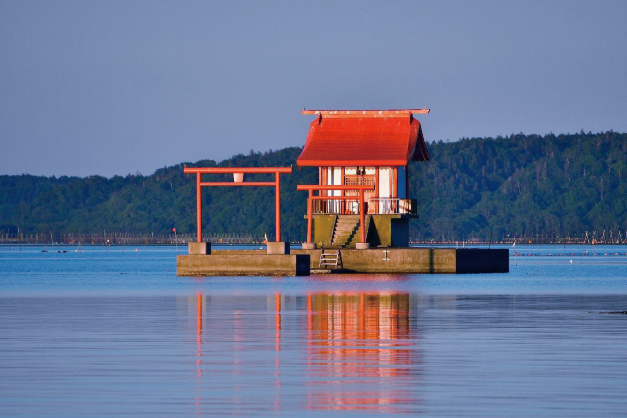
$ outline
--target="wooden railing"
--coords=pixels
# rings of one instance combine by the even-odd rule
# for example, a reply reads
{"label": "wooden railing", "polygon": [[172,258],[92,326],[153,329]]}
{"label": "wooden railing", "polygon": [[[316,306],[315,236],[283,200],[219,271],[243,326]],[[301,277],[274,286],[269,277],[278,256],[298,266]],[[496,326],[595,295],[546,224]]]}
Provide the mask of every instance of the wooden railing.
{"label": "wooden railing", "polygon": [[372,198],[368,200],[368,214],[402,214],[415,215],[417,214],[416,199],[385,198]]}
{"label": "wooden railing", "polygon": [[[366,214],[401,214],[416,215],[416,199],[385,198],[370,198],[366,205]],[[335,199],[331,198],[328,200],[313,200],[313,214],[336,214],[359,215],[359,199]]]}
{"label": "wooden railing", "polygon": [[344,180],[344,184],[347,185],[375,185],[375,177],[373,176],[346,176]]}
{"label": "wooden railing", "polygon": [[345,200],[336,199],[322,200],[313,200],[313,214],[338,214],[359,215],[359,199],[356,197],[355,199]]}

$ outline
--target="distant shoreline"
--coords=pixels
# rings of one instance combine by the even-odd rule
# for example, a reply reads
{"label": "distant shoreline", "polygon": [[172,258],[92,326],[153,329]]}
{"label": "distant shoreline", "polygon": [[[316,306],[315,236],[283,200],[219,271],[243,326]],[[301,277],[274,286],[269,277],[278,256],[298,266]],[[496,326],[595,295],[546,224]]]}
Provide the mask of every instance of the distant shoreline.
{"label": "distant shoreline", "polygon": [[[541,242],[516,242],[514,246],[514,241],[494,241],[490,242],[478,241],[418,241],[414,242],[410,242],[410,246],[415,245],[435,245],[433,246],[446,245],[471,246],[500,245],[506,245],[517,247],[522,246],[545,245],[564,246],[568,245],[587,246],[618,246],[623,245],[627,246],[627,242],[619,243],[613,243],[609,242],[592,244],[583,242],[554,242],[549,241]],[[148,243],[143,242],[131,243],[110,243],[108,244],[98,243],[48,242],[15,242],[0,242],[0,247],[25,246],[36,246],[43,247],[48,246],[71,247],[120,247],[141,246],[145,247],[152,246],[158,247],[173,246],[186,246],[188,242],[170,242]],[[264,242],[240,243],[212,242],[212,245],[229,247],[236,246],[248,246],[252,247],[263,246]],[[303,242],[291,242],[292,245],[301,245]]]}

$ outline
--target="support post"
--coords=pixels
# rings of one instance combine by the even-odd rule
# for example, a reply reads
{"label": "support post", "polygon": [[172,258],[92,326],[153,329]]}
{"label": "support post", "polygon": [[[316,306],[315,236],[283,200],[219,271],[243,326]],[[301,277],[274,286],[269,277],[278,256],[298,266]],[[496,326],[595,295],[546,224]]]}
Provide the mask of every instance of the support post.
{"label": "support post", "polygon": [[309,194],[307,206],[307,214],[308,218],[307,225],[307,243],[310,244],[312,243],[312,224],[313,202],[313,190],[309,189]]}
{"label": "support post", "polygon": [[197,204],[197,241],[198,243],[202,242],[202,211],[201,188],[201,173],[197,172],[196,175],[196,182]]}
{"label": "support post", "polygon": [[[341,207],[340,213],[345,215],[346,211],[346,202],[347,201],[343,200],[340,203],[340,209]],[[345,186],[345,168],[343,165],[341,168],[341,184]],[[346,195],[345,190],[341,190],[340,192],[340,196],[344,197]]]}
{"label": "support post", "polygon": [[361,237],[361,243],[365,243],[366,242],[365,235],[365,210],[364,195],[365,191],[360,189],[359,193],[360,205],[360,218],[361,234],[360,239]]}
{"label": "support post", "polygon": [[275,172],[276,180],[276,198],[275,196],[276,204],[276,237],[275,241],[280,243],[281,239],[281,230],[280,207],[280,172]]}
{"label": "support post", "polygon": [[[376,166],[378,167],[375,167],[375,183],[374,198],[379,198],[379,173],[380,167]],[[378,214],[379,208],[379,203],[377,203],[374,209],[373,213]]]}

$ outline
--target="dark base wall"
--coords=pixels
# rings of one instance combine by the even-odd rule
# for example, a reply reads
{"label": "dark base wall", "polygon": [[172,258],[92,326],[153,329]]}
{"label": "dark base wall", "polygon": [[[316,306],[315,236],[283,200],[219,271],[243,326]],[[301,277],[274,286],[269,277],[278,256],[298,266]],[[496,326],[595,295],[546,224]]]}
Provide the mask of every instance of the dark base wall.
{"label": "dark base wall", "polygon": [[456,249],[456,273],[470,273],[499,272],[509,272],[509,250],[505,249]]}

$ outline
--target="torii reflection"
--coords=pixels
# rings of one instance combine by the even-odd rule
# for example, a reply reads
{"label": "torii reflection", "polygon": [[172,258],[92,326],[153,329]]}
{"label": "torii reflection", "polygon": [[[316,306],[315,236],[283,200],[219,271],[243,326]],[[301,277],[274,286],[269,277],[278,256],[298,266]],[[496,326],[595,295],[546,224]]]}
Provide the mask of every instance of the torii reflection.
{"label": "torii reflection", "polygon": [[332,293],[325,292],[300,296],[276,294],[267,295],[223,296],[219,295],[190,297],[187,301],[190,328],[194,330],[195,352],[194,368],[197,389],[194,400],[196,413],[246,411],[253,409],[266,414],[284,410],[370,410],[389,413],[411,413],[419,410],[422,359],[418,347],[417,316],[418,298],[405,293],[382,292]]}
{"label": "torii reflection", "polygon": [[[398,383],[402,381],[415,381],[420,359],[415,347],[416,335],[412,335],[410,323],[410,294],[388,293],[320,293],[307,295],[307,372],[308,380],[307,409],[330,409],[341,410],[370,409],[390,412],[413,411],[412,405],[417,403],[414,388]],[[280,301],[277,297],[277,336],[280,331]]]}
{"label": "torii reflection", "polygon": [[202,339],[203,317],[203,295],[199,292],[196,296],[196,350],[195,354],[196,358],[196,394],[194,398],[194,402],[196,415],[200,415],[200,410],[202,395]]}

